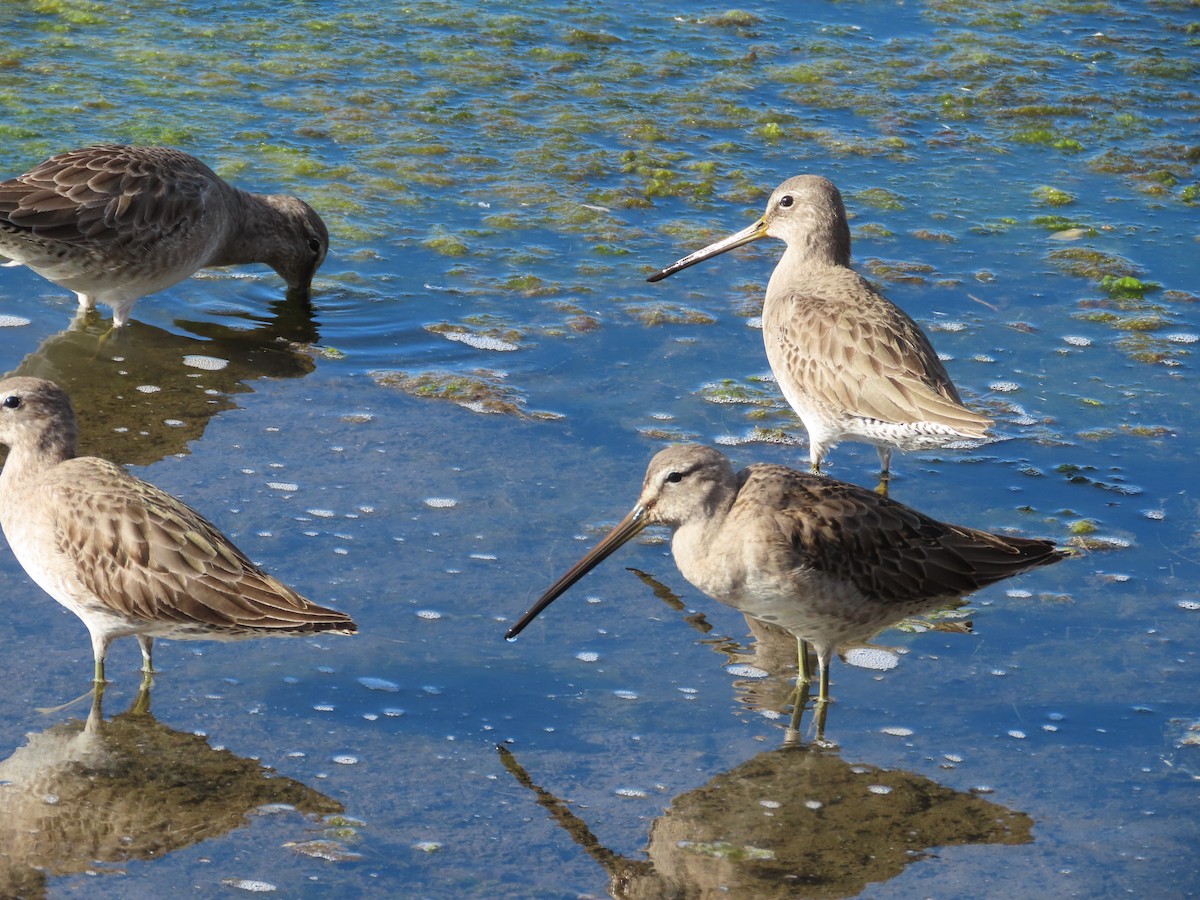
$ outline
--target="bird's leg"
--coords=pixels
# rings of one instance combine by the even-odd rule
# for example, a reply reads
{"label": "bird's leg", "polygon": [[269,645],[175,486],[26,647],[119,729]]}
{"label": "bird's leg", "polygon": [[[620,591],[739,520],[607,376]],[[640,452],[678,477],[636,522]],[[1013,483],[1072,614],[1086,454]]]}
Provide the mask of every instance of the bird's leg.
{"label": "bird's leg", "polygon": [[145,676],[152,676],[155,671],[152,664],[152,651],[154,638],[148,635],[138,634],[137,639],[139,643],[143,658],[143,662],[142,671]]}
{"label": "bird's leg", "polygon": [[153,676],[155,671],[152,662],[153,636],[138,634],[137,638],[143,655],[142,680],[138,699],[134,706],[134,711],[142,712],[142,695],[145,694],[146,703],[144,708],[148,710],[149,691],[153,684]]}
{"label": "bird's leg", "polygon": [[807,706],[810,695],[811,682],[807,679],[798,679],[792,696],[793,710],[785,733],[784,744],[800,744],[800,725],[803,713]]}
{"label": "bird's leg", "polygon": [[797,637],[798,655],[798,668],[797,685],[806,685],[811,684],[812,680],[811,666],[810,665],[807,641],[802,638]]}
{"label": "bird's leg", "polygon": [[879,475],[879,482],[874,491],[884,497],[888,497],[888,487],[890,479],[890,460],[892,451],[890,447],[877,446],[877,450],[881,461],[881,469]]}
{"label": "bird's leg", "polygon": [[834,650],[834,646],[818,647],[819,687],[817,703],[820,705],[829,703],[829,671]]}
{"label": "bird's leg", "polygon": [[105,671],[105,664],[108,646],[111,638],[100,633],[92,633],[91,638],[94,660],[94,683],[99,691],[106,684]]}

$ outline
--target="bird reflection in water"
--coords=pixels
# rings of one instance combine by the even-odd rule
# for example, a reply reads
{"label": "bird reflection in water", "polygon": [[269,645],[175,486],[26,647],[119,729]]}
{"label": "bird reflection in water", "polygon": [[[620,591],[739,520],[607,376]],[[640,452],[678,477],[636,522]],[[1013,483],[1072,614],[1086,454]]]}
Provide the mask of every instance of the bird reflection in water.
{"label": "bird reflection in water", "polygon": [[1028,815],[944,786],[916,773],[845,762],[831,748],[792,742],[760,754],[691,791],[680,794],[650,828],[646,860],[626,858],[605,847],[583,819],[552,793],[536,783],[509,748],[497,747],[503,765],[608,874],[610,894],[616,898],[672,898],[676,900],[721,896],[734,900],[858,896],[868,885],[894,879],[912,862],[929,856],[933,848],[957,845],[1013,845],[1031,843],[1033,821]]}
{"label": "bird reflection in water", "polygon": [[48,879],[97,869],[100,864],[152,859],[243,827],[259,808],[291,808],[311,817],[343,812],[340,803],[301,783],[275,774],[258,761],[211,748],[202,736],[169,728],[150,715],[148,690],[142,690],[129,711],[105,720],[97,697],[85,722],[74,719],[28,735],[27,742],[0,763],[0,897],[44,897]]}
{"label": "bird reflection in water", "polygon": [[190,443],[200,438],[211,417],[236,406],[233,396],[251,392],[256,380],[301,378],[315,370],[312,347],[320,338],[310,301],[295,296],[270,303],[267,317],[240,313],[230,325],[223,321],[178,321],[171,331],[135,320],[116,331],[95,310],[79,318],[71,327],[48,338],[7,375],[27,375],[55,381],[70,395],[79,414],[80,454],[104,457],[120,464],[146,465],[185,451]]}

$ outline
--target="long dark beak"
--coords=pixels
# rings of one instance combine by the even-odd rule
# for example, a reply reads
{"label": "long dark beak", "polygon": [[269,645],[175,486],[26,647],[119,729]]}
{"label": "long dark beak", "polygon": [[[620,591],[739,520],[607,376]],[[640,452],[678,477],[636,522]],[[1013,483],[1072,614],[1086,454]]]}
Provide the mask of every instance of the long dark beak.
{"label": "long dark beak", "polygon": [[573,566],[540,597],[518,622],[507,631],[505,639],[511,641],[548,606],[609,555],[643,530],[650,524],[645,507],[639,504],[579,561]]}
{"label": "long dark beak", "polygon": [[765,219],[759,219],[753,225],[682,258],[648,278],[648,282],[657,282],[679,271],[709,258],[713,257],[761,238],[767,236],[767,223]]}

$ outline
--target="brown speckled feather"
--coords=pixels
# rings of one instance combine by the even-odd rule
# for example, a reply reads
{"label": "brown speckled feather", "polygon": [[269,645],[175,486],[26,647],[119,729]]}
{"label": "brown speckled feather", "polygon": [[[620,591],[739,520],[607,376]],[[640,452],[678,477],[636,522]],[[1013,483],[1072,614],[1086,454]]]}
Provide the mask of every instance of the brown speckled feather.
{"label": "brown speckled feather", "polygon": [[318,213],[298,198],[282,195],[253,194],[228,184],[197,158],[176,149],[103,144],[70,151],[50,158],[23,175],[0,183],[0,253],[77,294],[82,310],[103,302],[113,308],[113,326],[123,326],[138,298],[170,286],[206,267],[262,262],[272,267],[297,295],[306,296],[328,249],[328,232]]}
{"label": "brown speckled feather", "polygon": [[72,561],[83,585],[103,604],[119,614],[152,621],[198,624],[211,629],[256,629],[304,632],[346,627],[350,617],[317,606],[253,564],[208,521],[180,501],[156,487],[131,476],[109,462],[93,458],[77,458],[58,465],[51,478],[40,480],[34,501],[53,510],[53,521],[59,550]]}
{"label": "brown speckled feather", "polygon": [[74,245],[117,244],[123,248],[150,248],[162,238],[185,230],[197,221],[197,211],[203,209],[213,191],[220,189],[220,179],[208,166],[188,154],[167,147],[133,148],[121,145],[95,145],[54,156],[22,175],[0,183],[0,215],[14,226],[46,239]]}
{"label": "brown speckled feather", "polygon": [[618,547],[650,524],[672,527],[672,555],[683,576],[703,593],[756,619],[779,626],[795,635],[800,643],[801,672],[806,671],[808,641],[816,648],[821,674],[820,703],[828,700],[828,669],[839,644],[865,641],[882,629],[912,615],[935,610],[971,591],[1034,567],[1053,563],[1066,556],[1051,541],[1004,536],[940,522],[908,507],[851,484],[774,465],[757,464],[736,474],[727,458],[712,448],[686,443],[659,452],[650,462],[637,505],[616,527],[540,597],[506,635],[514,638],[545,608]]}
{"label": "brown speckled feather", "polygon": [[751,226],[675,262],[649,278],[654,282],[713,256],[769,235],[785,242],[787,248],[769,280],[763,307],[763,334],[768,360],[781,391],[808,431],[811,469],[818,471],[827,452],[841,440],[861,440],[877,446],[886,478],[892,450],[939,448],[958,441],[984,439],[991,420],[965,406],[922,328],[850,267],[850,231],[841,195],[829,180],[807,174],[786,180],[772,193],[763,216]]}
{"label": "brown speckled feather", "polygon": [[0,381],[0,442],[10,447],[0,478],[0,522],[11,550],[31,578],[57,601],[80,617],[90,632],[95,660],[95,680],[102,685],[107,647],[117,637],[136,634],[141,644],[147,677],[152,670],[151,649],[154,638],[235,640],[254,636],[306,634],[317,632],[354,633],[357,627],[349,615],[314,604],[252,563],[240,550],[195,510],[158,488],[101,459],[75,456],[77,424],[67,395],[51,381],[18,376]]}
{"label": "brown speckled feather", "polygon": [[818,405],[850,417],[906,424],[932,420],[950,424],[965,435],[984,436],[990,420],[965,408],[940,359],[920,327],[898,307],[869,302],[878,298],[859,277],[850,271],[851,278],[841,279],[843,289],[834,296],[805,293],[806,284],[771,301],[764,310],[764,338],[773,370],[788,371],[791,384]]}
{"label": "brown speckled feather", "polygon": [[935,606],[944,600],[956,598],[1032,567],[1056,561],[1062,554],[1049,541],[999,535],[937,521],[913,509],[858,486],[773,465],[756,464],[738,474],[738,492],[722,533],[730,541],[739,533],[757,534],[776,541],[776,569],[781,572],[814,570],[848,586],[884,606],[916,604]]}

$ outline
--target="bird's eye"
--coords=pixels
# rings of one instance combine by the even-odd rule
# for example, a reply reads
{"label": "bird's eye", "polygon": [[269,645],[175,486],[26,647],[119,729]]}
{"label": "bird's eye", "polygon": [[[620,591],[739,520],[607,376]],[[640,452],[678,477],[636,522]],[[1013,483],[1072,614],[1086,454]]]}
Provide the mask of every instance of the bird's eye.
{"label": "bird's eye", "polygon": [[785,195],[779,199],[779,206],[782,208],[790,208],[794,203],[794,197],[791,195]]}
{"label": "bird's eye", "polygon": [[316,237],[310,237],[308,241],[308,245],[311,252],[315,254],[320,252],[323,243]]}
{"label": "bird's eye", "polygon": [[9,395],[2,401],[5,408],[15,409],[21,406],[22,401],[20,397],[16,395]]}
{"label": "bird's eye", "polygon": [[671,483],[677,483],[682,481],[683,477],[682,473],[673,471],[669,473],[666,477],[666,482]]}

